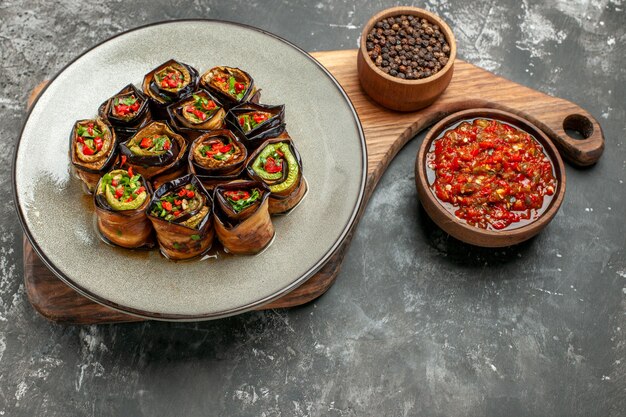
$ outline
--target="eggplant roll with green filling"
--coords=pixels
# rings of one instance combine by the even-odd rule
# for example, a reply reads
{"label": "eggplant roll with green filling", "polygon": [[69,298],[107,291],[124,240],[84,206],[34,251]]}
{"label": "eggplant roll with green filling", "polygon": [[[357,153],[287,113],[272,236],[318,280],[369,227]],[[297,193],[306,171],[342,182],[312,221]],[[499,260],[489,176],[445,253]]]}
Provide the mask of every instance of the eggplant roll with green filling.
{"label": "eggplant roll with green filling", "polygon": [[287,137],[270,139],[265,142],[250,156],[247,166],[247,170],[250,177],[266,184],[271,192],[269,199],[269,211],[273,214],[286,212],[297,205],[307,192],[307,185],[302,173],[302,164],[300,156],[291,139]]}
{"label": "eggplant roll with green filling", "polygon": [[152,100],[154,114],[159,117],[166,117],[166,107],[170,104],[178,101],[196,90],[198,81],[198,74],[197,70],[190,66],[172,59],[162,64],[145,75],[143,82],[143,93]]}
{"label": "eggplant roll with green filling", "polygon": [[131,167],[129,170],[116,169],[104,175],[98,184],[97,190],[94,196],[94,202],[98,228],[104,237],[112,243],[127,248],[137,248],[152,244],[152,226],[146,215],[145,211],[150,201],[150,187],[139,174],[134,174]]}
{"label": "eggplant roll with green filling", "polygon": [[200,79],[200,85],[220,100],[223,104],[229,108],[248,101],[258,101],[259,95],[252,78],[248,73],[238,68],[219,66],[211,69],[202,75]]}
{"label": "eggplant roll with green filling", "polygon": [[187,134],[191,140],[208,130],[213,130],[222,129],[226,123],[224,121],[226,113],[220,101],[204,90],[199,90],[178,102],[171,105],[167,108],[170,121],[175,130]]}
{"label": "eggplant roll with green filling", "polygon": [[263,183],[256,181],[236,181],[216,186],[214,192],[214,209],[215,229],[219,240],[227,251],[234,254],[249,255],[257,253],[264,249],[273,239],[275,231],[270,217],[268,200],[269,190]]}
{"label": "eggplant roll with green filling", "polygon": [[150,180],[156,177],[171,174],[177,176],[183,175],[186,167],[184,165],[186,161],[182,158],[186,156],[187,142],[183,137],[175,133],[165,122],[152,122],[141,129],[132,137],[120,145],[120,152],[122,156],[121,168],[132,167],[135,172]]}
{"label": "eggplant roll with green filling", "polygon": [[212,199],[197,178],[192,175],[188,175],[164,184],[155,192],[148,211],[149,217],[153,224],[162,253],[170,259],[177,260],[189,259],[201,255],[210,249],[212,245],[214,234],[212,223]]}
{"label": "eggplant roll with green filling", "polygon": [[132,84],[128,85],[99,106],[99,113],[100,117],[108,121],[111,125],[120,139],[125,139],[136,133],[138,129],[142,127],[151,120],[151,113],[149,107],[149,101],[147,97]]}
{"label": "eggplant roll with green filling", "polygon": [[245,147],[230,130],[217,130],[205,134],[197,138],[191,145],[188,157],[189,171],[197,175],[216,176],[226,176],[241,173],[245,166],[245,162],[247,158],[247,151]]}
{"label": "eggplant roll with green filling", "polygon": [[110,125],[105,122],[101,117],[96,119],[80,120],[75,123],[70,136],[70,157],[76,173],[79,177],[86,185],[90,192],[94,191],[100,178],[113,166],[117,152],[116,134]]}
{"label": "eggplant roll with green filling", "polygon": [[284,114],[285,110],[285,105],[265,105],[253,103],[245,103],[231,109],[228,113],[226,118],[228,127],[232,130],[238,132],[239,135],[245,138],[244,143],[248,149],[252,151],[257,148],[267,139],[277,137],[285,132]]}

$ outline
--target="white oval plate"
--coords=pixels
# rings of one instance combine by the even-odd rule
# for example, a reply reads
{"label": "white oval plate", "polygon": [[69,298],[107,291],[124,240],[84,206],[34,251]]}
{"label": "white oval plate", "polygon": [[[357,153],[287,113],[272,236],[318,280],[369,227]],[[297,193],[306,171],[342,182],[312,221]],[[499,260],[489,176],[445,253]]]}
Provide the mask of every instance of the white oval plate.
{"label": "white oval plate", "polygon": [[[330,73],[305,52],[276,36],[255,28],[227,22],[204,20],[186,20],[148,25],[116,36],[84,53],[62,70],[49,84],[30,111],[16,150],[13,172],[15,199],[20,219],[27,236],[46,265],[60,278],[79,292],[99,303],[134,315],[163,320],[200,320],[227,316],[253,309],[280,297],[304,282],[319,270],[342,242],[354,222],[363,198],[367,166],[364,136],[354,109],[345,93]],[[99,239],[93,228],[93,202],[83,193],[80,181],[69,175],[68,138],[75,120],[95,117],[99,104],[130,82],[140,87],[144,74],[171,57],[191,65],[201,73],[216,65],[239,67],[249,72],[262,90],[261,103],[286,104],[286,126],[301,154],[309,189],[306,199],[288,216],[274,217],[276,240],[265,252],[253,257],[234,256],[216,260],[178,263],[166,260],[157,251],[139,252],[108,246]]]}

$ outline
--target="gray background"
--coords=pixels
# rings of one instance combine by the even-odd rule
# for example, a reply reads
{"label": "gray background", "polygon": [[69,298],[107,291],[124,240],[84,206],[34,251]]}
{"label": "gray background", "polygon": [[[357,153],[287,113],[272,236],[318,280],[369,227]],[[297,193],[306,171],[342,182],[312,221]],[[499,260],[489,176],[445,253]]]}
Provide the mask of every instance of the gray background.
{"label": "gray background", "polygon": [[54,325],[39,317],[28,304],[22,284],[21,234],[10,193],[10,173],[13,148],[25,116],[24,104],[29,91],[40,81],[51,77],[77,54],[116,33],[146,23],[172,18],[209,17],[248,23],[276,33],[308,50],[356,48],[361,25],[374,13],[394,2],[273,1],[187,2],[146,1],[124,2],[61,2],[0,0],[0,135],[4,149],[0,154],[1,192],[0,219],[0,416],[174,415],[297,416],[501,416],[624,416],[626,412],[626,274],[624,213],[626,156],[622,138],[625,133],[626,58],[622,48],[626,39],[626,3],[622,0],[562,1],[454,1],[414,3],[443,15],[456,33],[461,58],[536,89],[577,102],[601,122],[608,143],[604,157],[594,168],[581,170],[567,166],[568,186],[565,202],[552,224],[538,237],[514,248],[487,250],[463,245],[441,232],[420,209],[414,185],[413,162],[421,137],[411,142],[394,161],[370,201],[337,283],[317,302],[295,309],[253,313],[215,322],[176,324],[151,322],[138,324],[79,327]]}

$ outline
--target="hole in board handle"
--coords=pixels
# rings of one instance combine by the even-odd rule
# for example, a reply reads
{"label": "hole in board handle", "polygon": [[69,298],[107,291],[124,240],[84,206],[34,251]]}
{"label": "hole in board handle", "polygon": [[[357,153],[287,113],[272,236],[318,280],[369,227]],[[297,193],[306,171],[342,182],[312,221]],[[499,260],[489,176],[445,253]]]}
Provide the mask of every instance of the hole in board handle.
{"label": "hole in board handle", "polygon": [[588,138],[592,135],[594,130],[593,125],[591,121],[588,117],[581,115],[577,114],[573,114],[565,117],[563,124],[563,128],[566,134],[571,138],[577,140],[583,140]]}

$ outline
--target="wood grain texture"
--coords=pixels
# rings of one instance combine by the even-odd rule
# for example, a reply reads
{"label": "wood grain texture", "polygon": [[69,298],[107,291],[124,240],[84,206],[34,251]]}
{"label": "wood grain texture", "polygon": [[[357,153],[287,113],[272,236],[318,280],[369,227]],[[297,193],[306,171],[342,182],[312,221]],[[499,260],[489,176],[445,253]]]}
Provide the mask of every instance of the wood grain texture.
{"label": "wood grain texture", "polygon": [[[386,109],[373,101],[361,90],[356,67],[357,50],[314,52],[314,57],[332,73],[346,91],[356,109],[364,129],[368,154],[368,172],[363,207],[348,237],[319,272],[298,288],[281,298],[262,307],[262,309],[292,307],[310,302],[325,293],[335,280],[357,223],[372,192],[390,162],[404,145],[420,131],[453,112],[478,107],[495,108],[505,110],[527,119],[540,128],[555,144],[564,158],[578,166],[591,165],[599,159],[604,148],[604,139],[600,125],[588,112],[571,102],[550,96],[507,80],[461,60],[456,59],[453,78],[448,88],[434,104],[417,112],[401,113]],[[90,301],[67,286],[48,270],[25,240],[24,247],[24,278],[29,299],[37,311],[50,320],[66,323],[86,324],[136,321],[142,319],[118,312]],[[588,136],[585,140],[570,139],[565,132],[564,123]],[[29,105],[44,87],[43,83],[33,91]]]}

